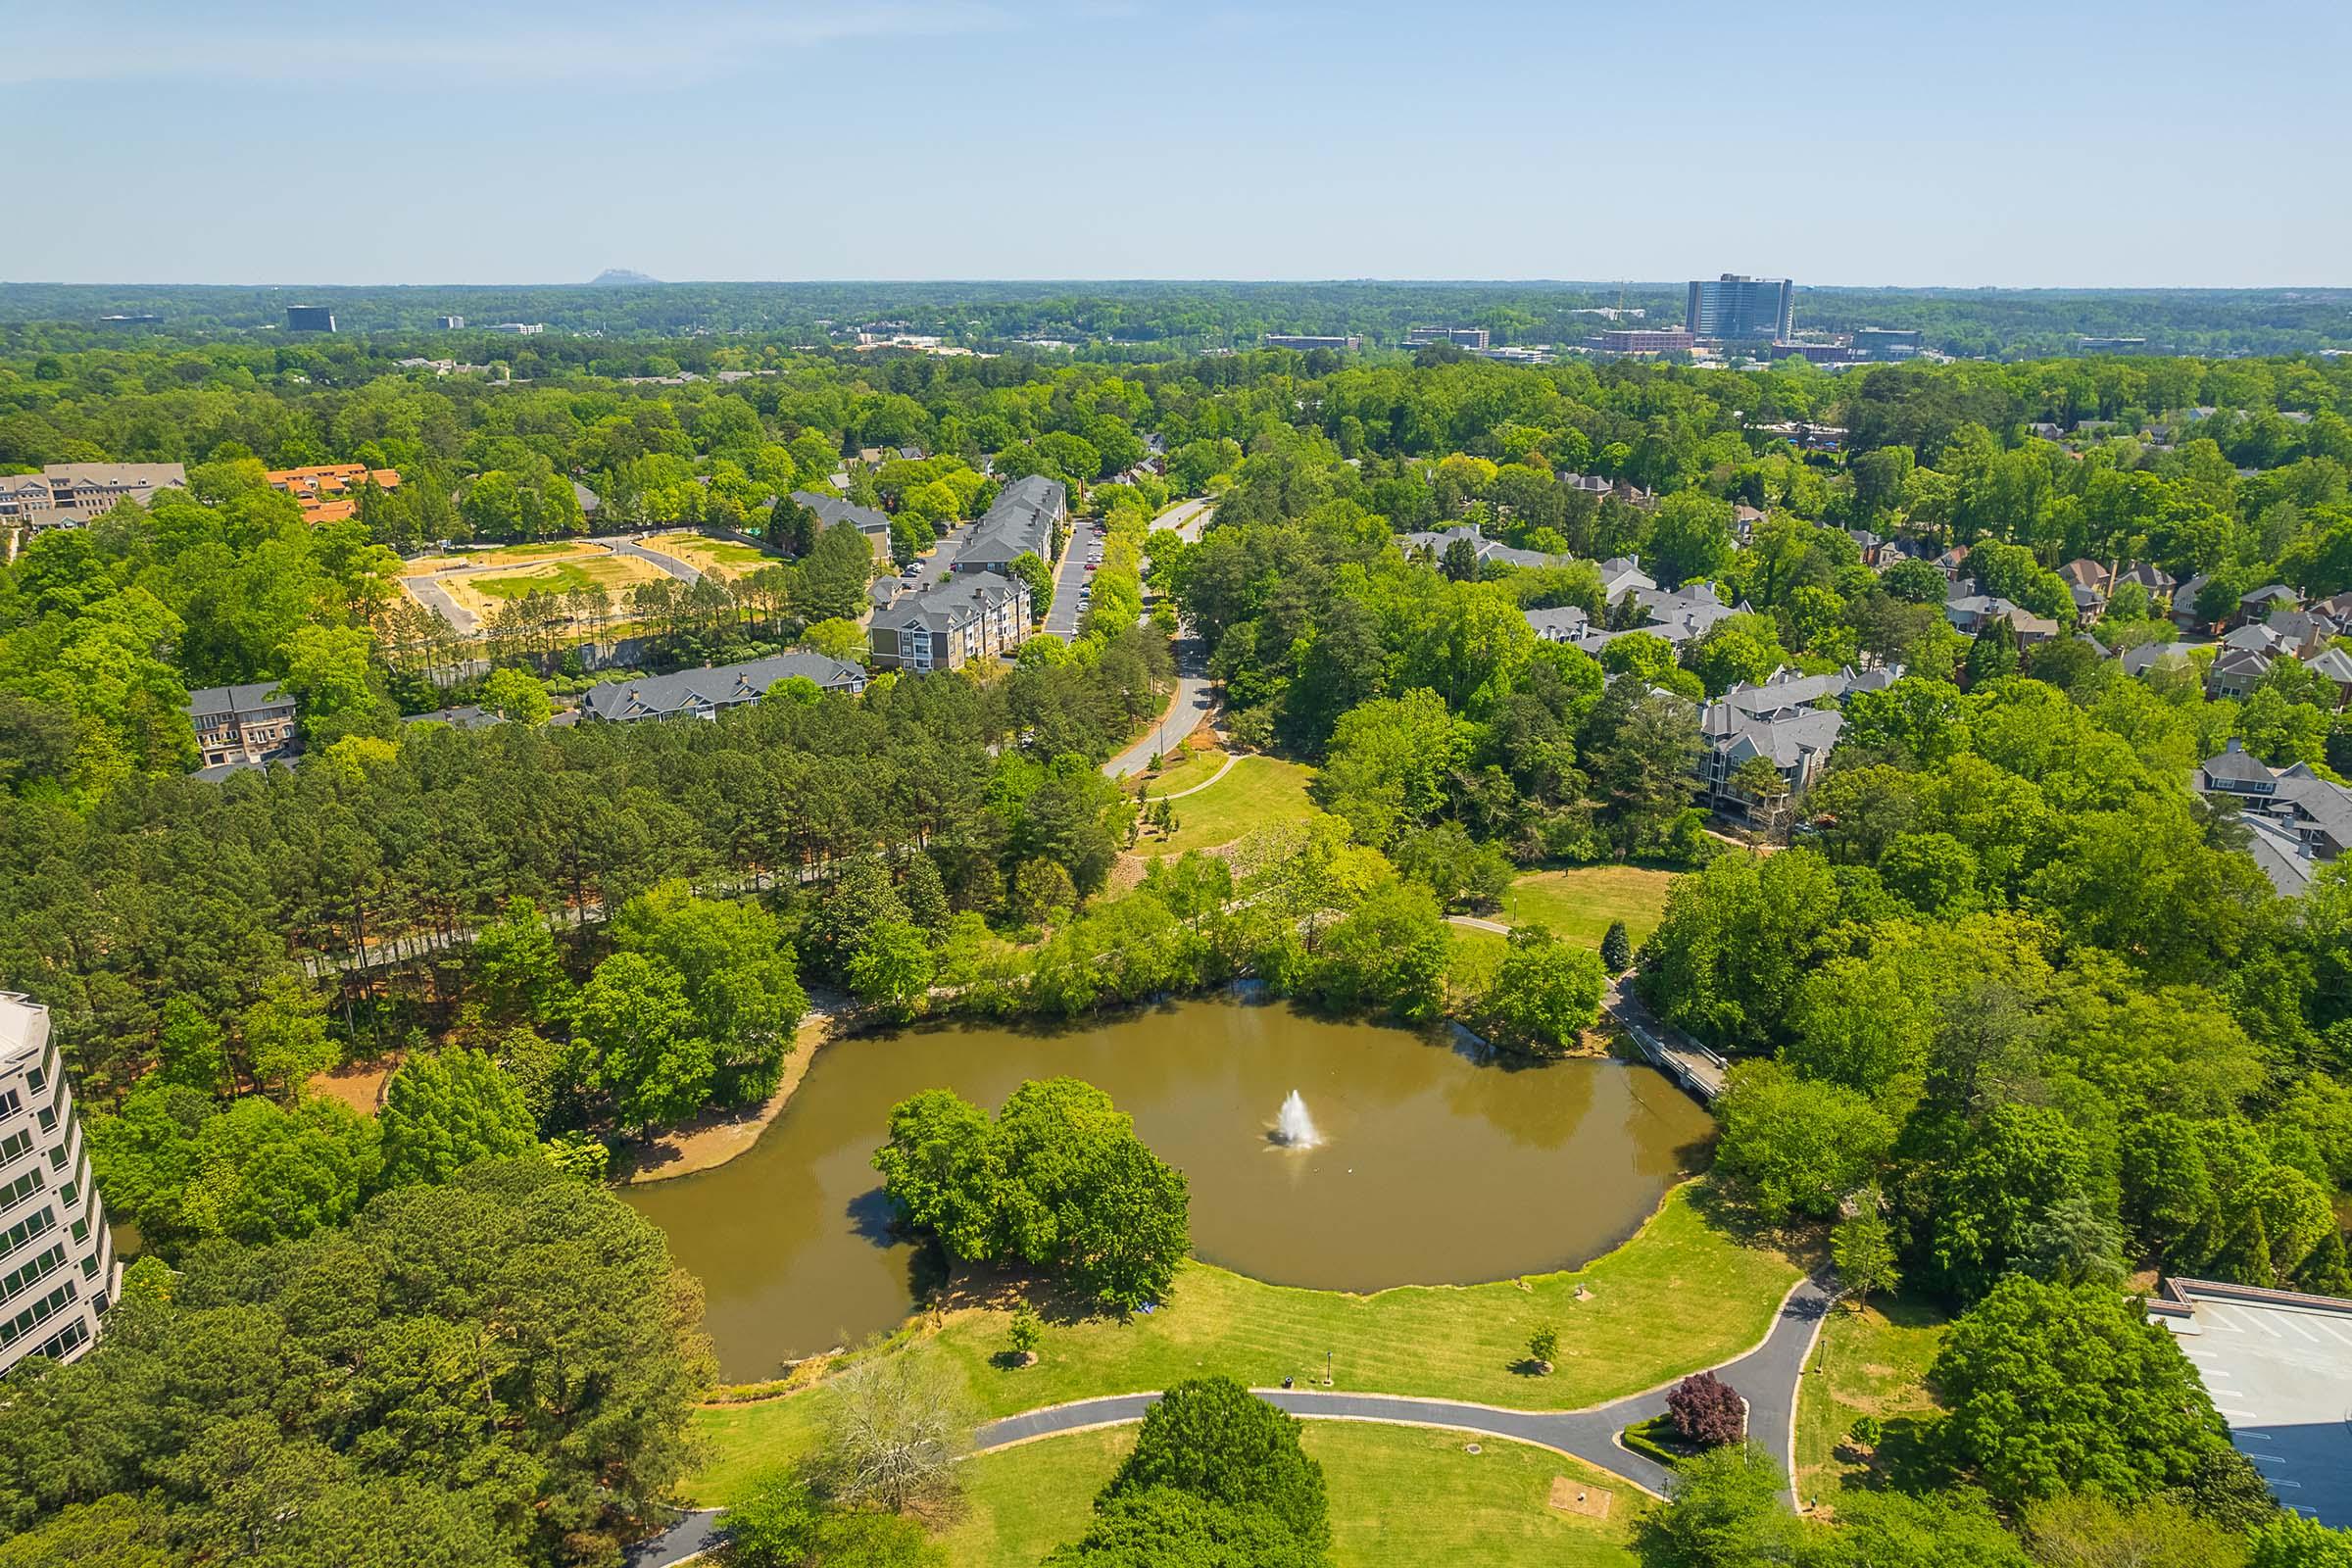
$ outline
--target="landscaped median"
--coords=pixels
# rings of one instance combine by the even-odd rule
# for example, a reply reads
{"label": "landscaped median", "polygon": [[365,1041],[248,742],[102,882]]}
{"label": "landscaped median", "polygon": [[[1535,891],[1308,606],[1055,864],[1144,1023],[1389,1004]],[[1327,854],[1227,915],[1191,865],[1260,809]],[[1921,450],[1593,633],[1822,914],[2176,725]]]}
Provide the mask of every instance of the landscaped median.
{"label": "landscaped median", "polygon": [[[1407,1287],[1362,1296],[1272,1286],[1196,1261],[1182,1269],[1167,1304],[1129,1320],[1049,1321],[1039,1365],[1013,1371],[1002,1365],[1010,1311],[995,1306],[951,1309],[880,1353],[946,1357],[963,1372],[977,1417],[989,1418],[1100,1395],[1158,1390],[1189,1377],[1220,1372],[1263,1388],[1293,1376],[1303,1386],[1320,1386],[1328,1356],[1334,1387],[1532,1409],[1571,1409],[1603,1402],[1740,1355],[1764,1338],[1799,1270],[1782,1255],[1743,1245],[1706,1215],[1703,1183],[1679,1187],[1634,1238],[1582,1269],[1467,1287]],[[705,1459],[685,1490],[701,1505],[723,1505],[751,1477],[805,1453],[815,1437],[809,1395],[698,1410],[694,1429]],[[1528,1335],[1546,1323],[1558,1328],[1561,1345],[1550,1376],[1534,1377],[1524,1367]]]}

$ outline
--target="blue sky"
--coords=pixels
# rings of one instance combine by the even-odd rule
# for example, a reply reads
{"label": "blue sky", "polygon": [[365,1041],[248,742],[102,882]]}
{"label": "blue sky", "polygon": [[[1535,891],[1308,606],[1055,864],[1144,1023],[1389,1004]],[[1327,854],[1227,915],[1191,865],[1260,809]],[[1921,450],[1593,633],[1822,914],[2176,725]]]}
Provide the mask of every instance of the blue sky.
{"label": "blue sky", "polygon": [[0,229],[0,279],[75,281],[514,282],[581,280],[612,265],[673,279],[1041,277],[1676,278],[1734,270],[1834,284],[2234,285],[2352,283],[2352,165],[2346,162],[2348,0],[2205,4],[1230,4],[1225,0],[0,0],[0,157],[13,216]]}

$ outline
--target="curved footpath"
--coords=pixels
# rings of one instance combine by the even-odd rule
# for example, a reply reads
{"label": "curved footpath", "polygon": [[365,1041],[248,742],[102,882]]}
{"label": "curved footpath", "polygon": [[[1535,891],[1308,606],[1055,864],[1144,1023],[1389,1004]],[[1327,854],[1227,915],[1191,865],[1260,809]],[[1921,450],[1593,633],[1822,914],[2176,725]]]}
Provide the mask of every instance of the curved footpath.
{"label": "curved footpath", "polygon": [[[1626,1427],[1665,1412],[1667,1392],[1677,1380],[1600,1405],[1561,1412],[1526,1410],[1407,1396],[1299,1389],[1252,1391],[1294,1416],[1441,1428],[1530,1444],[1570,1455],[1662,1496],[1671,1478],[1661,1466],[1617,1445],[1616,1435]],[[1749,1437],[1776,1456],[1792,1478],[1782,1498],[1793,1508],[1794,1418],[1803,1369],[1834,1297],[1826,1279],[1810,1276],[1791,1287],[1764,1340],[1745,1354],[1710,1368],[1749,1401]],[[987,1452],[1041,1439],[1140,1420],[1159,1395],[1140,1392],[1074,1401],[1002,1418],[980,1427],[974,1451]],[[668,1568],[710,1548],[715,1541],[715,1510],[699,1510],[627,1553],[628,1568]]]}

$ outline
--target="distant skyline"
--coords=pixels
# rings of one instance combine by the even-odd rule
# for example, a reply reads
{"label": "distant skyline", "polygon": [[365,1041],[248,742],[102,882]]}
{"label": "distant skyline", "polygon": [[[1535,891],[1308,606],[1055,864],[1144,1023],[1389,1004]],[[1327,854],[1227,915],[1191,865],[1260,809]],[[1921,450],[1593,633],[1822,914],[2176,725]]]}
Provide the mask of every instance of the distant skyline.
{"label": "distant skyline", "polygon": [[1104,0],[592,0],[387,4],[0,0],[15,220],[0,230],[0,280],[78,282],[491,284],[582,281],[616,267],[673,281],[848,279],[1678,279],[1734,270],[1818,286],[2240,287],[2352,284],[2352,208],[2338,152],[2352,8],[2337,0],[2281,0],[2243,23],[2171,0],[2051,8],[2005,0],[1919,15],[1886,5],[1357,5]]}

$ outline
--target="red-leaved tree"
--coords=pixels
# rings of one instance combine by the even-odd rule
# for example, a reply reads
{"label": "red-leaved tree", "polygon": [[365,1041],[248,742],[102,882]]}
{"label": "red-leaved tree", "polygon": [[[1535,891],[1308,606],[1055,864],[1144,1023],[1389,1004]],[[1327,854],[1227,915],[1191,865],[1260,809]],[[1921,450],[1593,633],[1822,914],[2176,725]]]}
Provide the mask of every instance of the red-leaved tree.
{"label": "red-leaved tree", "polygon": [[1711,1373],[1702,1372],[1684,1379],[1667,1396],[1668,1412],[1678,1433],[1689,1442],[1708,1446],[1720,1446],[1740,1442],[1744,1437],[1745,1413],[1740,1396]]}

